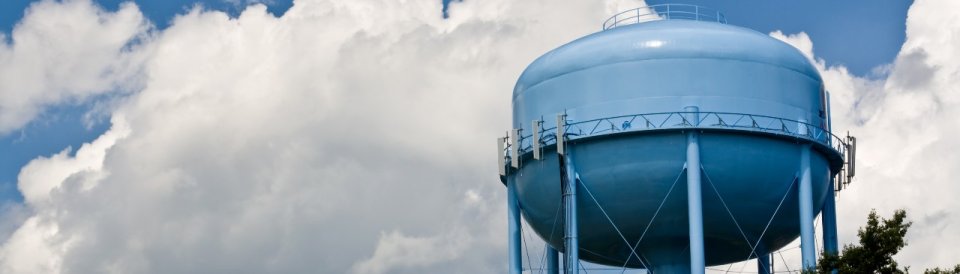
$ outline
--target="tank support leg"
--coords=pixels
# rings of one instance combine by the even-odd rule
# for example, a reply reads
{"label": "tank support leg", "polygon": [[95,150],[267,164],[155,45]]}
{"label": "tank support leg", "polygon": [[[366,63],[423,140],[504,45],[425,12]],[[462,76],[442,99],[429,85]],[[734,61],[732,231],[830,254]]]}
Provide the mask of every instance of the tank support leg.
{"label": "tank support leg", "polygon": [[[837,232],[836,209],[836,205],[834,193],[834,179],[830,178],[829,193],[826,198],[823,209],[822,217],[823,227],[822,225],[823,233],[823,240],[825,253],[834,255],[838,255],[838,241]],[[836,268],[831,272],[837,273]]]}
{"label": "tank support leg", "polygon": [[757,262],[758,274],[768,274],[772,273],[770,261],[771,263],[771,255],[767,253],[764,253],[757,258]]}
{"label": "tank support leg", "polygon": [[559,266],[558,268],[559,263],[558,256],[559,255],[557,250],[551,246],[547,245],[546,250],[546,259],[547,257],[546,266],[546,274],[559,274]]}
{"label": "tank support leg", "polygon": [[798,198],[799,202],[802,262],[802,266],[803,270],[814,270],[816,266],[816,254],[814,240],[814,230],[813,225],[814,219],[813,200],[810,161],[811,145],[806,144],[801,147],[800,168],[800,178]]}
{"label": "tank support leg", "polygon": [[[701,170],[699,146],[699,136],[696,129],[692,129],[687,132],[687,143],[686,156],[687,164],[688,214],[691,273],[696,274],[701,274],[705,272],[704,244],[702,210],[701,179]],[[693,106],[689,106],[684,109],[687,113],[687,121],[694,127],[698,126],[699,122],[698,107]]]}
{"label": "tank support leg", "polygon": [[515,176],[507,174],[507,188],[508,228],[508,238],[509,274],[519,274],[522,272],[521,249],[521,241],[520,228],[521,224],[519,204],[516,192],[516,181]]}
{"label": "tank support leg", "polygon": [[565,218],[565,257],[564,264],[566,269],[564,273],[573,274],[579,274],[578,236],[577,191],[576,173],[573,163],[571,150],[567,149],[562,157],[563,161],[565,174],[560,177],[564,179],[563,195]]}

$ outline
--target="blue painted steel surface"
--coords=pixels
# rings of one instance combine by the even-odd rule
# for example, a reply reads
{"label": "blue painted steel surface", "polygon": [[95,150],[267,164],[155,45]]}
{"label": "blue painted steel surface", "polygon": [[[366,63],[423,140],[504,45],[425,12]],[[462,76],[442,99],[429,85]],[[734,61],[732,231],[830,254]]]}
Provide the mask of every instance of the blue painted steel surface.
{"label": "blue painted steel surface", "polygon": [[[687,178],[687,200],[689,227],[690,267],[690,273],[701,274],[705,271],[703,223],[701,185],[701,163],[700,158],[699,135],[698,130],[690,130],[686,132],[687,140],[686,154]],[[684,109],[688,112],[688,120],[693,121],[699,121],[698,108],[694,106],[689,106]],[[653,267],[655,271],[657,267]]]}
{"label": "blue painted steel surface", "polygon": [[514,90],[514,125],[529,131],[531,121],[566,111],[570,121],[581,121],[612,116],[642,113],[673,112],[687,105],[697,105],[704,112],[721,111],[762,115],[797,120],[815,121],[817,125],[824,119],[817,114],[821,109],[821,79],[815,68],[794,48],[768,36],[748,29],[715,23],[681,20],[668,20],[630,25],[596,33],[574,41],[550,52],[534,61],[522,74]]}
{"label": "blue painted steel surface", "polygon": [[[824,250],[826,253],[831,254],[838,255],[839,248],[838,245],[837,231],[836,210],[836,204],[834,195],[831,193],[826,197],[823,208],[822,215],[822,223]],[[832,177],[829,182],[830,189],[833,189],[835,183]]]}
{"label": "blue painted steel surface", "polygon": [[550,246],[546,246],[546,274],[559,274],[559,255],[557,250]]}
{"label": "blue painted steel surface", "polygon": [[521,234],[520,230],[521,222],[519,202],[517,198],[516,183],[516,177],[508,177],[507,184],[508,231],[508,239],[509,273],[512,274],[520,274],[522,271],[521,246]]}
{"label": "blue painted steel surface", "polygon": [[[824,251],[829,254],[838,255],[839,249],[839,242],[837,234],[836,207],[836,198],[834,194],[830,192],[825,200],[822,214],[823,226],[822,225],[823,233]],[[827,111],[827,128],[832,131],[832,120],[830,105],[830,93],[826,91],[825,96]],[[831,177],[829,181],[829,189],[833,190],[837,190],[835,178]],[[835,269],[831,272],[835,274],[839,271]]]}
{"label": "blue painted steel surface", "polygon": [[771,262],[771,258],[770,254],[764,253],[762,255],[761,253],[759,258],[757,258],[757,262],[758,274],[770,274],[772,269],[770,264]]}
{"label": "blue painted steel surface", "polygon": [[804,270],[815,270],[816,257],[816,253],[814,241],[814,215],[812,181],[811,175],[810,160],[811,146],[807,145],[802,145],[800,149],[800,163],[799,200],[801,252],[802,254],[802,266]]}
{"label": "blue painted steel surface", "polygon": [[578,202],[577,189],[579,185],[577,181],[579,176],[577,176],[576,169],[571,152],[567,151],[563,157],[563,161],[566,179],[564,189],[566,191],[563,197],[564,201],[565,220],[571,220],[564,223],[565,230],[564,234],[565,244],[565,259],[566,273],[571,274],[575,274],[579,273],[579,249],[578,228],[579,224],[578,219]]}
{"label": "blue painted steel surface", "polygon": [[[800,215],[796,177],[800,168],[801,148],[806,147],[809,154],[809,180],[811,204],[821,205],[829,192],[829,178],[842,164],[838,146],[827,131],[821,77],[804,56],[791,46],[752,30],[710,22],[674,20],[648,22],[618,27],[581,38],[548,53],[534,61],[519,79],[513,94],[513,125],[522,130],[521,136],[532,136],[531,122],[566,112],[567,152],[577,156],[568,160],[629,242],[641,240],[636,251],[654,270],[685,272],[690,270],[690,238],[688,216],[687,184],[672,184],[682,171],[686,160],[687,130],[698,130],[703,180],[710,180],[717,190],[702,193],[704,265],[716,265],[754,258],[751,249],[778,250],[800,235]],[[546,128],[542,130],[543,159],[534,161],[530,150],[532,137],[520,143],[521,166],[507,177],[514,178],[523,215],[535,232],[560,251],[567,252],[563,240],[549,235],[562,235],[569,219],[578,229],[580,259],[602,264],[638,268],[642,265],[631,253],[592,200],[575,199],[578,219],[564,217],[554,226],[556,207],[562,201],[560,169],[555,141]],[[684,107],[698,105],[701,115],[699,121],[668,117]],[[649,120],[626,120],[641,113],[660,113],[660,125],[651,129]],[[609,121],[608,130],[589,128],[578,131],[575,126],[590,126],[589,121]],[[740,126],[730,126],[745,113],[750,117],[765,117]],[[720,202],[721,198],[729,205],[729,215]],[[650,222],[662,201],[662,208]]]}

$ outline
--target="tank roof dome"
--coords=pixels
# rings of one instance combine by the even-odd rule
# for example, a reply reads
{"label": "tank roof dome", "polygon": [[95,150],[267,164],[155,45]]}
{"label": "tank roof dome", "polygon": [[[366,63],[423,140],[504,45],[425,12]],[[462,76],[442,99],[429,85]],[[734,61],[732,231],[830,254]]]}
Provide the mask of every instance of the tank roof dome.
{"label": "tank roof dome", "polygon": [[521,75],[513,92],[517,94],[544,81],[564,74],[594,67],[618,63],[660,59],[722,59],[762,63],[793,70],[806,75],[817,81],[821,81],[819,73],[803,54],[790,45],[764,34],[745,28],[712,22],[707,22],[688,20],[659,20],[613,28],[595,33],[573,41],[549,52],[535,60]]}

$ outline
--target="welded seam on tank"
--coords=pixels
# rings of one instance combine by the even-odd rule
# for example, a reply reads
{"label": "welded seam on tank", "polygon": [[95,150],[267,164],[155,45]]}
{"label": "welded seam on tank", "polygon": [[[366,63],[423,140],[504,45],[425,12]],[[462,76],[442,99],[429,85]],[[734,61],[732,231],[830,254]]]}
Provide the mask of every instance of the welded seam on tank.
{"label": "welded seam on tank", "polygon": [[[576,174],[576,181],[583,187],[594,202],[597,206],[620,237],[623,240],[627,247],[630,247],[630,244],[611,217],[607,214],[603,207],[589,189],[583,182],[579,177],[579,174]],[[644,268],[649,269],[643,261],[640,255],[638,255],[635,249],[631,248],[630,251],[633,256],[637,258],[644,267]],[[631,257],[632,256],[628,256],[627,261],[628,263]]]}
{"label": "welded seam on tank", "polygon": [[[802,71],[795,69],[767,62],[752,60],[747,60],[721,57],[713,58],[700,58],[678,57],[666,57],[664,58],[646,58],[621,61],[611,62],[588,66],[581,67],[571,70],[566,71],[550,76],[546,76],[532,85],[526,87],[525,90],[530,90],[543,83],[565,75],[599,67],[616,65],[628,63],[635,63],[656,60],[720,60],[767,65],[773,67],[792,71],[805,76],[811,80],[818,82],[823,82],[822,77],[818,74],[816,78]],[[514,91],[513,99],[517,98],[519,94]],[[521,76],[520,81],[524,78]]]}

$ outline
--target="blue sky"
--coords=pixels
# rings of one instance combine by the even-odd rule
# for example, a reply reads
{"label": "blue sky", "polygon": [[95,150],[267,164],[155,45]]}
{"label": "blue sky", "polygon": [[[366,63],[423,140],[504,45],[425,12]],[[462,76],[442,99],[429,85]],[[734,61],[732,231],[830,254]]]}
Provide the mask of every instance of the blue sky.
{"label": "blue sky", "polygon": [[[804,1],[774,1],[752,0],[728,1],[687,0],[682,2],[712,7],[721,11],[726,15],[730,24],[747,27],[765,33],[780,30],[786,34],[806,32],[815,45],[814,52],[816,56],[825,60],[828,66],[839,65],[845,66],[854,74],[860,76],[869,76],[874,67],[892,62],[905,38],[905,21],[908,7],[912,4],[913,0],[898,0],[878,2],[868,1],[828,1],[824,0]],[[682,1],[648,0],[648,4],[675,3]]]}
{"label": "blue sky", "polygon": [[[231,1],[222,1],[214,0],[210,1],[178,0],[148,1],[139,0],[134,2],[138,5],[143,13],[159,28],[165,28],[176,14],[184,13],[196,5],[200,4],[207,9],[224,11],[234,16],[245,8],[245,0]],[[24,11],[34,0],[8,0],[0,2],[0,30],[8,34],[13,26],[22,16]],[[273,14],[278,16],[283,14],[292,4],[292,0],[269,0],[267,1],[260,1],[268,7],[268,11]],[[95,2],[107,10],[112,11],[116,10],[120,3],[128,2],[131,0],[95,0]]]}
{"label": "blue sky", "polygon": [[[758,0],[722,1],[689,0],[682,2],[713,7],[725,13],[730,23],[768,33],[777,29],[787,33],[806,32],[816,45],[814,53],[831,65],[844,65],[855,75],[870,76],[873,68],[893,61],[904,39],[906,12],[912,1],[900,0],[885,2],[884,6],[863,1],[829,1],[823,0],[796,2],[779,2]],[[68,147],[75,149],[80,145],[93,139],[107,129],[106,119],[100,119],[84,122],[83,115],[89,107],[82,104],[55,107],[18,132],[0,137],[0,199],[17,201],[21,199],[15,185],[18,170],[31,159],[56,153]],[[199,4],[207,9],[224,11],[235,17],[245,6],[226,1],[171,0],[167,1],[135,1],[146,16],[160,29],[165,28],[175,15],[182,13]],[[23,0],[0,1],[0,31],[9,34],[32,1]],[[263,1],[272,15],[282,15],[292,4],[292,0]],[[105,10],[114,11],[123,0],[97,0]],[[445,8],[457,9],[458,1],[443,0]],[[652,0],[648,4],[676,3],[680,1]],[[437,11],[437,16],[442,16],[443,11]]]}
{"label": "blue sky", "polygon": [[[878,4],[868,1],[831,1],[823,0],[782,2],[757,0],[726,1],[690,0],[681,1],[651,0],[647,4],[686,3],[716,8],[726,14],[730,24],[747,27],[766,33],[777,30],[787,33],[806,32],[817,45],[815,53],[826,60],[829,65],[844,65],[856,75],[868,75],[874,67],[891,62],[898,51],[904,39],[904,26],[907,8],[912,4],[913,0],[892,0]],[[183,13],[199,3],[207,9],[224,11],[235,17],[246,5],[233,3],[242,1],[221,1],[169,0],[165,1],[135,1],[148,18],[159,28],[165,28],[176,14]],[[0,32],[9,33],[32,0],[9,0],[0,3]],[[269,0],[264,2],[270,13],[280,16],[292,5],[292,0]],[[116,10],[119,4],[129,0],[95,0],[107,10]],[[463,0],[438,0],[444,2],[444,9],[453,8]],[[443,16],[443,11],[437,11],[438,16]]]}

